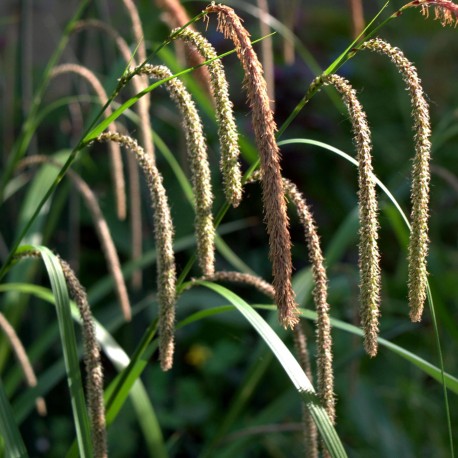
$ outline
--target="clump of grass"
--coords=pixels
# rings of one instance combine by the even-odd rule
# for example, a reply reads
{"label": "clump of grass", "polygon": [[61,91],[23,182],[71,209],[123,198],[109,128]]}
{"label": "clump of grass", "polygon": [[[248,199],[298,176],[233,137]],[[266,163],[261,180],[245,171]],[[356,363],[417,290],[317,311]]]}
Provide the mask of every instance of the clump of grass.
{"label": "clump of grass", "polygon": [[150,194],[154,213],[154,227],[157,255],[157,283],[159,307],[159,349],[161,366],[163,370],[169,370],[173,363],[175,315],[176,291],[176,271],[173,247],[173,239],[174,229],[163,180],[153,161],[138,144],[135,140],[127,136],[114,132],[108,132],[100,135],[96,141],[103,142],[112,141],[121,144],[133,153],[144,173]]}
{"label": "clump of grass", "polygon": [[374,39],[363,44],[361,49],[367,49],[387,56],[395,65],[402,77],[408,89],[411,101],[415,135],[415,156],[413,160],[411,199],[412,204],[411,217],[411,230],[409,246],[409,257],[408,284],[410,312],[410,319],[415,322],[421,320],[427,293],[427,260],[429,240],[428,235],[430,172],[431,144],[430,139],[431,134],[429,109],[417,71],[414,65],[406,58],[401,50],[380,39]]}
{"label": "clump of grass", "polygon": [[270,104],[262,67],[256,54],[253,49],[247,30],[243,27],[240,19],[232,8],[213,3],[205,9],[206,14],[214,13],[218,14],[218,28],[226,38],[230,38],[234,42],[237,54],[245,73],[245,86],[248,96],[249,104],[252,110],[252,121],[256,142],[260,156],[262,176],[263,205],[269,238],[269,255],[272,263],[273,283],[276,293],[275,299],[279,312],[279,319],[283,326],[292,328],[298,323],[297,308],[294,292],[291,283],[292,268],[291,253],[291,244],[285,197],[281,173],[280,159],[280,152],[275,138],[276,126]]}

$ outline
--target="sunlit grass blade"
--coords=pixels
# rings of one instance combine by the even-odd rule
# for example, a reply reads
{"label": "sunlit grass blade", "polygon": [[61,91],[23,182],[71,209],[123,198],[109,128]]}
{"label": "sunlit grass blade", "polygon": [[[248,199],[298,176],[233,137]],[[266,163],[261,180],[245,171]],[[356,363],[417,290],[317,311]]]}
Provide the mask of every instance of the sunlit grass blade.
{"label": "sunlit grass blade", "polygon": [[0,435],[3,443],[0,446],[0,453],[2,457],[13,458],[25,458],[29,456],[23,442],[22,437],[16,424],[14,412],[13,411],[5,393],[2,380],[0,378]]}
{"label": "sunlit grass blade", "polygon": [[[379,336],[378,341],[381,346],[386,348],[395,353],[407,361],[418,367],[421,371],[430,376],[439,383],[445,385],[447,389],[456,394],[458,394],[458,378],[448,373],[444,373],[444,378],[442,378],[442,373],[441,369],[415,354],[398,345]],[[363,331],[358,327],[334,318],[331,318],[331,323],[333,328],[338,329],[357,336],[363,337]],[[300,310],[302,316],[307,319],[316,321],[317,317],[316,312],[304,309]],[[257,304],[252,307],[273,310],[274,310],[274,306],[268,305],[259,305]]]}
{"label": "sunlit grass blade", "polygon": [[89,458],[92,457],[92,443],[88,416],[79,366],[79,360],[75,334],[71,313],[70,302],[66,281],[58,258],[47,248],[42,246],[26,245],[20,248],[17,252],[32,251],[39,251],[46,268],[56,303],[56,308],[67,376],[67,380],[70,392],[73,415],[77,438],[80,456]]}
{"label": "sunlit grass blade", "polygon": [[[141,374],[145,368],[152,353],[157,347],[156,342],[133,363],[129,357],[112,336],[101,324],[95,321],[97,339],[106,355],[120,373],[110,385],[105,389],[106,419],[108,428],[115,421],[128,396],[131,400],[139,423],[143,433],[145,442],[148,448],[150,456],[161,458],[166,458],[168,454],[164,442],[163,435],[152,404],[144,385],[140,379]],[[78,457],[74,446],[66,457]],[[76,309],[74,318],[78,319]]]}
{"label": "sunlit grass blade", "polygon": [[214,283],[202,281],[198,281],[197,283],[214,291],[226,299],[237,308],[237,309],[249,322],[256,330],[270,348],[282,366],[309,410],[311,415],[315,422],[328,451],[332,457],[345,457],[347,456],[339,437],[323,407],[318,400],[316,393],[312,385],[297,361],[283,342],[272,329],[251,306],[238,296],[228,289]]}
{"label": "sunlit grass blade", "polygon": [[[152,405],[145,388],[139,377],[146,365],[151,352],[150,352],[140,360],[141,365],[136,366],[136,370],[129,373],[127,378],[123,380],[123,372],[112,382],[106,390],[105,397],[108,403],[107,408],[107,422],[108,426],[115,420],[126,399],[130,396],[150,454],[159,457],[167,457],[161,430]],[[66,373],[60,360],[41,375],[38,386],[34,389],[30,389],[26,396],[22,395],[15,403],[15,416],[19,422],[23,421],[33,408],[37,392],[44,395],[61,380]],[[129,358],[105,327],[95,320],[96,336],[105,354],[120,372],[130,364]],[[48,303],[56,305],[56,299],[49,289],[36,285],[21,283],[7,283],[0,285],[0,293],[11,291],[15,291],[33,295]],[[71,302],[71,312],[73,319],[77,322],[81,321],[78,309],[75,304]],[[78,448],[74,445],[67,456],[78,456]],[[134,309],[142,309],[144,305],[138,304]],[[122,324],[122,318],[116,321]],[[119,383],[120,379],[124,383]]]}

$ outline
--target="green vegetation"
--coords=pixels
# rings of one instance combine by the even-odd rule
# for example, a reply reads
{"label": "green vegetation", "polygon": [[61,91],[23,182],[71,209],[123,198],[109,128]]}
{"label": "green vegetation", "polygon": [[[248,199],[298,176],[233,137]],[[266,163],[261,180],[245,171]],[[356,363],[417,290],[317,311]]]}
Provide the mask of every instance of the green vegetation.
{"label": "green vegetation", "polygon": [[42,26],[51,17],[30,2],[20,0],[18,16],[7,4],[0,25],[2,167],[0,171],[1,226],[0,231],[0,451],[4,457],[121,457],[132,456],[171,457],[385,457],[453,456],[456,448],[458,340],[456,213],[457,175],[453,153],[458,135],[456,33],[458,5],[448,0],[421,0],[363,5],[357,0],[345,6],[334,2],[270,2],[180,3],[175,0],[102,2],[82,0],[54,16],[60,37],[40,46]]}

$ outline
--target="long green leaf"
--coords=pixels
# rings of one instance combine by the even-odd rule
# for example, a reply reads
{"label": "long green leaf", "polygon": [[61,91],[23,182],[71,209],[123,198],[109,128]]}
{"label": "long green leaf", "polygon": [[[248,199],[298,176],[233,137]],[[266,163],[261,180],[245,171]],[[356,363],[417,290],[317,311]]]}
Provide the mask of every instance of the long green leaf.
{"label": "long green leaf", "polygon": [[297,361],[283,342],[272,329],[256,311],[251,306],[238,296],[228,289],[214,283],[203,281],[198,281],[197,283],[214,291],[226,299],[237,308],[237,309],[257,331],[272,351],[293,383],[300,396],[306,404],[312,417],[315,422],[328,451],[332,457],[345,457],[347,456],[339,437],[328,416],[325,410],[319,401],[314,388]]}
{"label": "long green leaf", "polygon": [[66,281],[58,258],[47,248],[42,246],[26,245],[19,248],[18,252],[31,251],[39,251],[45,265],[51,285],[52,290],[55,298],[57,315],[58,319],[68,383],[71,399],[72,408],[80,455],[81,457],[88,458],[92,457],[92,445],[90,429],[81,375],[79,367],[79,360],[75,335]]}
{"label": "long green leaf", "polygon": [[[166,457],[167,453],[160,428],[153,407],[142,382],[139,377],[148,360],[147,354],[142,360],[144,364],[140,371],[132,372],[125,384],[121,386],[118,393],[114,393],[118,378],[106,389],[106,397],[109,404],[106,409],[108,427],[115,419],[126,399],[130,396],[147,445],[151,455],[159,457]],[[62,361],[58,361],[41,376],[37,387],[28,391],[28,393],[20,397],[15,404],[15,418],[21,423],[33,408],[36,396],[46,394],[61,378],[66,373],[63,368]],[[108,331],[98,321],[94,320],[97,339],[106,355],[117,369],[121,371],[129,365],[130,359]],[[33,295],[47,302],[55,305],[55,298],[49,289],[36,285],[17,283],[0,284],[0,292],[15,291]],[[71,302],[71,311],[73,320],[80,322],[80,314],[75,304]],[[68,456],[77,456],[77,451],[75,447]],[[144,307],[139,303],[133,310],[140,310]],[[110,404],[111,397],[115,401]]]}
{"label": "long green leaf", "polygon": [[[439,331],[434,303],[428,279],[427,281],[427,293],[428,303],[432,319],[433,326],[439,363],[441,370],[441,376],[442,380],[444,404],[450,445],[451,456],[454,457],[453,430],[451,420],[450,409],[447,390],[446,391],[445,369],[442,348],[440,340]],[[355,165],[357,165],[357,161],[353,158],[340,150],[322,142],[306,139],[291,139],[278,143],[281,144],[292,144],[296,143],[313,144],[340,156]],[[408,230],[410,231],[411,227],[407,217],[394,197],[390,192],[377,177],[373,175],[377,184],[385,193],[395,206],[405,223]]]}
{"label": "long green leaf", "polygon": [[[458,378],[448,373],[444,373],[444,381],[442,377],[441,369],[415,354],[398,345],[397,345],[390,341],[381,337],[378,337],[378,341],[381,346],[386,348],[398,355],[407,361],[415,365],[422,371],[430,376],[442,385],[445,380],[445,386],[453,393],[458,394]],[[363,330],[358,327],[334,318],[331,318],[332,327],[352,334],[361,337],[364,335]],[[317,315],[315,311],[301,309],[301,315],[307,319],[317,321]],[[252,307],[270,310],[276,310],[275,306],[269,305],[263,305],[257,304]]]}

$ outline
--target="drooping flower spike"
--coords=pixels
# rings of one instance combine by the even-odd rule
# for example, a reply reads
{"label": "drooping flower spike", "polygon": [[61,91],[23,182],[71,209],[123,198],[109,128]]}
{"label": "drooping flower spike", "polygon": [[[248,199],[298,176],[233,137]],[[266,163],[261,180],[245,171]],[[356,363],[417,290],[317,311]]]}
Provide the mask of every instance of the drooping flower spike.
{"label": "drooping flower spike", "polygon": [[127,136],[114,132],[106,132],[97,137],[97,141],[101,142],[114,141],[124,146],[134,154],[144,173],[150,194],[154,213],[154,227],[157,255],[157,284],[159,308],[159,354],[162,370],[169,370],[173,363],[176,295],[176,271],[173,247],[173,225],[169,206],[162,178],[153,161],[138,144],[135,140]]}
{"label": "drooping flower spike", "polygon": [[223,176],[224,190],[226,195],[226,199],[235,207],[239,206],[242,196],[242,182],[240,166],[238,160],[240,154],[238,142],[239,138],[236,124],[233,113],[232,104],[229,98],[229,87],[222,63],[217,57],[217,54],[212,45],[199,33],[189,29],[182,30],[178,36],[176,33],[178,29],[176,29],[171,32],[175,38],[183,40],[191,45],[205,60],[209,60],[213,59],[208,65],[210,77],[210,85],[216,108],[216,118],[218,126],[218,135],[220,144],[221,156],[220,166]]}
{"label": "drooping flower spike", "polygon": [[366,115],[357,97],[356,92],[347,80],[337,75],[333,74],[328,76],[318,77],[326,85],[333,85],[339,93],[349,112],[355,143],[357,150],[359,191],[358,189],[360,227],[359,256],[360,278],[360,309],[361,323],[364,330],[364,342],[366,351],[372,358],[377,354],[378,344],[377,339],[379,332],[381,274],[379,262],[380,258],[378,243],[378,208],[375,178],[373,174],[371,150],[372,151],[371,134]]}
{"label": "drooping flower spike", "polygon": [[454,25],[455,27],[458,23],[458,5],[450,0],[415,0],[402,7],[399,11],[402,11],[409,8],[414,7],[421,7],[421,12],[425,17],[429,17],[429,9],[434,7],[435,20],[439,20],[443,26]]}
{"label": "drooping flower spike", "polygon": [[[58,256],[57,256],[63,272],[67,286],[69,294],[76,304],[80,314],[83,334],[84,348],[84,361],[86,373],[86,393],[88,409],[95,458],[107,458],[108,454],[107,450],[106,421],[103,394],[103,368],[101,362],[100,348],[96,336],[94,321],[87,298],[86,292],[68,263]],[[26,258],[41,258],[41,254],[39,251],[31,250],[22,252],[14,256],[15,260]]]}
{"label": "drooping flower spike", "polygon": [[298,321],[297,305],[291,282],[292,269],[291,246],[285,196],[281,173],[280,158],[280,151],[275,138],[276,126],[271,108],[262,67],[250,41],[249,34],[242,24],[241,20],[231,7],[213,3],[205,9],[206,13],[216,13],[218,17],[218,29],[235,44],[237,55],[242,65],[245,75],[244,81],[250,107],[252,111],[252,123],[260,158],[262,174],[262,186],[263,206],[269,239],[269,254],[272,265],[273,283],[276,294],[275,300],[279,313],[279,320],[284,327],[294,328]]}
{"label": "drooping flower spike", "polygon": [[[210,167],[208,162],[206,141],[204,136],[202,123],[196,107],[191,96],[181,81],[177,78],[173,78],[166,81],[165,85],[171,97],[177,105],[182,115],[182,119],[187,145],[187,152],[191,170],[196,210],[196,218],[195,223],[196,229],[197,249],[199,265],[204,275],[210,275],[214,272],[215,252],[214,246],[215,232],[212,211],[213,198]],[[164,79],[172,76],[171,70],[164,66],[155,66],[147,64],[133,70],[133,74],[147,75],[156,79]]]}
{"label": "drooping flower spike", "polygon": [[411,214],[411,230],[409,244],[409,261],[408,278],[410,315],[412,322],[420,321],[422,314],[427,293],[427,259],[429,242],[428,235],[430,172],[431,144],[430,139],[431,133],[429,109],[417,71],[414,65],[406,58],[401,50],[380,39],[374,39],[363,44],[361,49],[367,49],[387,56],[395,65],[402,77],[407,87],[411,99],[412,113],[414,124],[415,155],[413,161],[411,196],[412,209]]}

